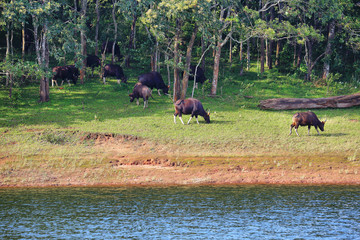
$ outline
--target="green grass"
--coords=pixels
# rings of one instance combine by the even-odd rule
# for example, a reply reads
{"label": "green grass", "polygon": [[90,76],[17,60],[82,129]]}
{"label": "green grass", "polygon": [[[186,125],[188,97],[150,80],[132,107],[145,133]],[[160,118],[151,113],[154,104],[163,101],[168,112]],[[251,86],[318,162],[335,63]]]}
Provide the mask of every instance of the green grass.
{"label": "green grass", "polygon": [[[260,79],[254,69],[239,77],[235,68],[225,72],[220,77],[217,97],[209,97],[201,88],[196,91],[195,97],[201,100],[205,108],[211,110],[211,124],[205,124],[203,118],[199,117],[200,125],[193,119],[190,125],[182,125],[179,120],[174,125],[173,118],[174,109],[171,99],[167,96],[158,96],[156,91],[152,92],[154,99],[150,99],[148,108],[144,110],[142,99],[138,107],[135,102],[130,103],[128,95],[137,80],[137,76],[145,71],[140,68],[124,70],[129,79],[129,84],[119,86],[114,79],[108,79],[108,84],[103,85],[100,78],[87,79],[83,85],[70,86],[64,85],[62,89],[55,87],[50,90],[50,103],[38,103],[38,84],[14,90],[16,99],[8,99],[8,89],[0,88],[0,155],[9,154],[28,156],[35,156],[41,148],[55,158],[68,156],[64,150],[71,146],[74,152],[70,153],[69,158],[74,157],[77,153],[86,154],[90,151],[88,147],[78,143],[77,138],[84,132],[132,135],[164,144],[168,143],[189,146],[189,150],[206,155],[226,154],[231,155],[246,154],[250,155],[303,154],[322,154],[332,152],[344,154],[350,157],[360,148],[360,108],[312,110],[322,119],[327,118],[324,132],[319,137],[313,127],[308,137],[306,126],[299,129],[300,138],[294,134],[288,137],[292,114],[298,111],[270,111],[260,110],[257,106],[260,100],[279,97],[301,97],[312,98],[329,96],[326,87],[317,87],[310,83],[304,83],[302,80],[280,74],[275,71],[268,71]],[[353,88],[333,90],[332,95],[353,93],[359,90]],[[184,122],[188,120],[189,116],[183,116]],[[192,91],[189,86],[188,96]],[[243,96],[253,96],[247,99]],[[49,136],[44,136],[44,131]],[[211,75],[209,69],[207,75]]]}

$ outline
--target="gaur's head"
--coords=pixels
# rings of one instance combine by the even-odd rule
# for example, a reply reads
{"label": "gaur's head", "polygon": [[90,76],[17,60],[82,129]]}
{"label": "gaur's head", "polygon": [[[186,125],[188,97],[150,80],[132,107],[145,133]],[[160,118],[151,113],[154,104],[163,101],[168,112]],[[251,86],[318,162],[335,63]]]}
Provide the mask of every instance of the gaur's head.
{"label": "gaur's head", "polygon": [[204,115],[204,120],[205,118],[206,123],[210,123],[210,111],[205,114],[207,115]]}
{"label": "gaur's head", "polygon": [[134,94],[132,93],[129,94],[130,100],[130,102],[133,102],[134,100]]}
{"label": "gaur's head", "polygon": [[326,120],[325,121],[321,121],[321,123],[319,125],[320,130],[323,131],[324,131],[324,127]]}
{"label": "gaur's head", "polygon": [[169,92],[170,85],[166,86],[162,89],[164,94],[168,95],[168,90]]}

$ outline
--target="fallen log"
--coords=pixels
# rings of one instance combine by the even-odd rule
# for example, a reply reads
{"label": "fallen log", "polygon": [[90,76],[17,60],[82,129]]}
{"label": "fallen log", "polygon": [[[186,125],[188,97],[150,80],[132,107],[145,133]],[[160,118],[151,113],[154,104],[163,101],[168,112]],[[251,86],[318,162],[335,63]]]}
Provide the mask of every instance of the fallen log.
{"label": "fallen log", "polygon": [[360,105],[360,92],[355,94],[349,95],[338,96],[325,98],[315,98],[311,99],[307,98],[278,98],[272,99],[262,100],[258,106],[262,109],[288,110],[289,109],[309,109],[332,108],[346,108]]}

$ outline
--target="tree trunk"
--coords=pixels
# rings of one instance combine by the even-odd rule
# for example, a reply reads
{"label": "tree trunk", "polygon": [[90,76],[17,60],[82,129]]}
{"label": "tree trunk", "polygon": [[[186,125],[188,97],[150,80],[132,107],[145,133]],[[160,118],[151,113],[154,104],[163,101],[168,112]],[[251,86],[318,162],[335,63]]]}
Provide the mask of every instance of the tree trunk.
{"label": "tree trunk", "polygon": [[112,65],[115,61],[114,62],[115,55],[115,45],[117,41],[117,23],[115,13],[115,5],[117,2],[117,0],[113,0],[113,4],[112,15],[114,26],[114,39],[112,49]]}
{"label": "tree trunk", "polygon": [[156,71],[160,72],[160,56],[159,43],[160,42],[156,41],[155,56],[155,63]]}
{"label": "tree trunk", "polygon": [[240,70],[239,75],[242,76],[243,74],[244,65],[243,62],[243,42],[240,43],[239,52],[240,68]]}
{"label": "tree trunk", "polygon": [[154,51],[151,55],[151,71],[156,71],[156,61],[155,63],[156,59],[155,61],[156,56],[155,58],[155,53]]}
{"label": "tree trunk", "polygon": [[[87,45],[86,38],[85,29],[82,28],[81,33],[80,31],[81,39],[81,54],[83,58],[82,67],[80,71],[80,83],[83,84],[84,84],[84,80],[86,68],[86,57],[87,53],[86,49]],[[82,0],[81,3],[81,23],[82,25],[86,25],[85,23],[86,19],[87,1],[88,0]]]}
{"label": "tree trunk", "polygon": [[250,59],[250,41],[248,38],[247,43],[247,70],[249,71],[251,66]]}
{"label": "tree trunk", "polygon": [[267,57],[268,55],[268,68],[271,69],[273,68],[273,62],[272,57],[273,45],[274,41],[270,40],[268,46]]}
{"label": "tree trunk", "polygon": [[[49,63],[49,52],[47,40],[47,20],[43,26],[42,32],[41,49],[41,63],[40,65],[44,70],[46,72],[48,71]],[[45,102],[49,101],[49,80],[47,76],[45,74],[40,81],[40,102]]]}
{"label": "tree trunk", "polygon": [[[188,82],[190,69],[191,59],[192,51],[196,36],[198,29],[198,27],[196,23],[195,24],[191,38],[189,44],[187,48],[186,57],[185,70],[183,75],[182,86],[181,95],[181,99],[185,99],[188,86]],[[194,76],[194,80],[195,82],[195,78]]]}
{"label": "tree trunk", "polygon": [[213,78],[211,90],[211,95],[215,96],[217,91],[218,80],[219,76],[220,60],[222,47],[225,45],[230,38],[232,33],[232,29],[230,29],[230,32],[226,35],[225,39],[222,39],[223,33],[224,30],[229,26],[229,22],[225,21],[226,16],[230,16],[231,15],[230,10],[230,8],[222,8],[220,14],[220,18],[219,18],[223,24],[223,26],[221,30],[217,32],[216,36],[217,44],[214,50],[215,50],[214,63],[213,74]]}
{"label": "tree trunk", "polygon": [[297,53],[297,44],[295,41],[294,45],[293,58],[293,67],[296,67]]}
{"label": "tree trunk", "polygon": [[39,25],[38,24],[38,20],[36,16],[33,16],[34,35],[35,47],[35,49],[37,61],[40,67],[42,62],[41,60],[40,49],[40,41],[38,41],[42,38],[39,39],[38,30]]}
{"label": "tree trunk", "polygon": [[[219,38],[218,41],[217,45],[215,49],[214,66],[213,74],[213,78],[211,91],[211,95],[213,95],[215,96],[217,91],[217,87],[219,74],[220,63],[221,51],[222,48],[220,39]],[[218,36],[218,38],[222,37],[220,36]]]}
{"label": "tree trunk", "polygon": [[297,62],[296,67],[299,68],[301,63],[302,57],[302,49],[303,45],[299,44],[301,45],[298,45],[297,56]]}
{"label": "tree trunk", "polygon": [[22,61],[24,61],[25,53],[25,22],[23,22],[22,25]]}
{"label": "tree trunk", "polygon": [[[133,20],[132,22],[130,36],[129,40],[128,49],[130,50],[134,48],[135,35],[136,25],[137,17],[136,12],[133,16]],[[131,51],[129,51],[126,57],[125,64],[126,67],[130,67],[131,55]]]}
{"label": "tree trunk", "polygon": [[279,56],[281,47],[281,41],[279,40],[277,41],[276,50],[275,61],[275,65],[277,68],[280,64],[280,60]]}
{"label": "tree trunk", "polygon": [[[10,61],[10,32],[9,28],[10,28],[9,24],[7,24],[6,39],[6,56],[5,58],[7,62]],[[6,86],[8,86],[10,82],[10,74],[7,70],[6,75]]]}
{"label": "tree trunk", "polygon": [[155,45],[152,49],[153,53],[152,51],[151,58],[151,71],[160,71],[158,70],[159,64],[158,65],[159,51],[159,44],[157,40],[156,39],[156,43]]}
{"label": "tree trunk", "polygon": [[232,65],[232,39],[230,39],[229,44],[229,58],[230,68]]}
{"label": "tree trunk", "polygon": [[360,105],[360,93],[350,95],[338,96],[326,98],[317,98],[313,99],[301,98],[283,98],[269,99],[261,101],[258,106],[262,109],[286,110],[293,109],[311,109],[334,108],[346,108]]}
{"label": "tree trunk", "polygon": [[174,85],[173,100],[174,102],[181,98],[181,85],[179,75],[179,70],[178,65],[180,60],[179,51],[180,36],[181,28],[181,22],[178,18],[176,21],[176,31],[174,41]]}
{"label": "tree trunk", "polygon": [[170,67],[169,62],[168,64],[169,58],[169,56],[166,52],[165,55],[165,62],[167,63],[166,65],[167,69],[167,73],[168,85],[170,89],[171,84],[171,80]]}
{"label": "tree trunk", "polygon": [[14,56],[14,49],[13,45],[14,33],[13,29],[14,25],[12,23],[12,27],[10,35],[11,36],[10,39],[10,45],[11,55]]}
{"label": "tree trunk", "polygon": [[305,45],[306,56],[305,56],[307,68],[307,73],[305,77],[305,81],[310,81],[311,79],[311,75],[313,66],[312,57],[312,41],[310,40],[306,40]]}
{"label": "tree trunk", "polygon": [[268,57],[268,53],[269,49],[268,50],[269,44],[269,43],[268,39],[265,39],[265,60],[266,66],[269,66],[268,59],[269,61]]}
{"label": "tree trunk", "polygon": [[[269,69],[272,69],[273,67],[273,62],[272,55],[274,42],[273,40],[269,40],[268,47],[267,56],[268,60],[268,64],[267,65]],[[272,22],[275,18],[275,12],[274,7],[271,7],[270,10],[270,22]]]}
{"label": "tree trunk", "polygon": [[[260,73],[262,74],[264,73],[265,59],[265,41],[264,37],[261,37],[260,40],[260,64],[261,62]],[[265,14],[264,12],[260,12],[260,18],[263,20],[265,20]],[[264,1],[260,0],[259,5],[260,5],[260,9],[265,5]]]}
{"label": "tree trunk", "polygon": [[98,44],[99,46],[98,42],[99,30],[100,17],[99,4],[99,0],[96,0],[96,4],[95,8],[96,14],[96,24],[95,41],[95,55],[98,56]]}
{"label": "tree trunk", "polygon": [[332,42],[335,37],[335,20],[332,20],[329,24],[329,28],[328,39],[326,48],[325,53],[325,59],[323,69],[323,73],[322,78],[323,80],[327,79],[328,76],[330,71],[330,59],[332,52]]}
{"label": "tree trunk", "polygon": [[260,59],[261,65],[260,72],[261,74],[264,73],[265,57],[265,49],[264,38],[260,38],[260,44],[261,42],[260,51]]}

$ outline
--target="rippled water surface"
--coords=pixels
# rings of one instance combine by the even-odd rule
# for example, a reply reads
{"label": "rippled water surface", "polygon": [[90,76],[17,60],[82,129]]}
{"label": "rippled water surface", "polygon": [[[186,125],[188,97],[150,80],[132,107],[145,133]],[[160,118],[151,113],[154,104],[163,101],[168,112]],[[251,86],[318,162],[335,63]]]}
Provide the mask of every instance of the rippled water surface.
{"label": "rippled water surface", "polygon": [[202,186],[200,187],[139,187],[73,188],[5,189],[0,189],[0,239],[360,239],[360,187],[355,186]]}

